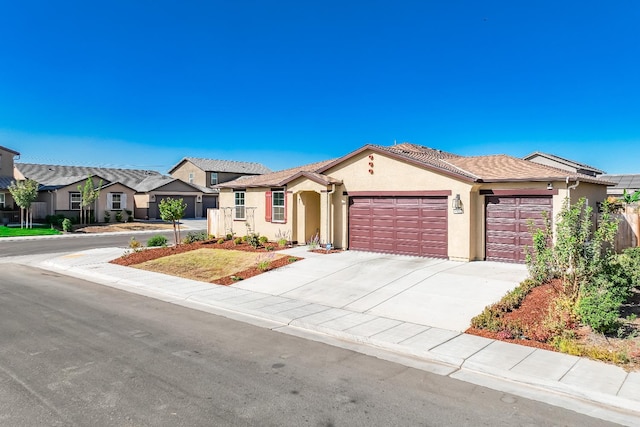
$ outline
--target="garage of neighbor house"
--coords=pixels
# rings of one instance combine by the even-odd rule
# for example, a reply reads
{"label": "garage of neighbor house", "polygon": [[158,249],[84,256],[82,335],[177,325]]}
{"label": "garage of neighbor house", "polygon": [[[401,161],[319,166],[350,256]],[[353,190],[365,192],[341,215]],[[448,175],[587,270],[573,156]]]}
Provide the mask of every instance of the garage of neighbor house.
{"label": "garage of neighbor house", "polygon": [[323,246],[329,244],[337,248],[467,261],[482,260],[524,263],[524,248],[532,243],[528,223],[544,226],[544,215],[555,216],[569,199],[573,203],[583,196],[594,210],[606,197],[607,181],[597,177],[573,173],[525,160],[504,155],[466,157],[410,143],[389,146],[367,145],[340,158],[252,177],[246,177],[219,185],[219,211],[212,210],[214,228],[209,231],[220,236],[232,231],[239,235],[244,235],[248,221],[251,229],[272,239],[285,234],[301,244],[317,238]]}

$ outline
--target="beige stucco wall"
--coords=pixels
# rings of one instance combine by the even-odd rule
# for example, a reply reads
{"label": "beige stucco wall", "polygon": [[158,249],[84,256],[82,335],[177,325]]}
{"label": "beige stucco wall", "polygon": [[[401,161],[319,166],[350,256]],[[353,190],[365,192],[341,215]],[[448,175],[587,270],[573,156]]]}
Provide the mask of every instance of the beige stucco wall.
{"label": "beige stucco wall", "polygon": [[171,177],[179,179],[185,182],[189,183],[189,174],[193,172],[193,184],[195,184],[203,186],[207,186],[207,174],[202,170],[189,161],[186,161],[171,173]]}
{"label": "beige stucco wall", "polygon": [[[120,210],[127,210],[131,211],[133,216],[135,199],[135,191],[121,184],[117,183],[102,190],[99,197],[96,209],[97,209],[96,218],[98,222],[104,222],[104,213],[108,206],[108,193],[119,193],[126,194],[126,205]],[[110,210],[111,216],[111,221],[115,223],[115,218],[116,210]],[[127,219],[127,214],[124,213],[122,218]]]}
{"label": "beige stucco wall", "polygon": [[4,176],[13,177],[14,175],[14,154],[8,151],[4,150],[0,148],[0,176]]}
{"label": "beige stucco wall", "polygon": [[[348,196],[343,196],[343,190],[348,193],[364,191],[389,191],[399,193],[405,191],[450,191],[451,195],[447,198],[449,208],[452,200],[459,193],[465,210],[462,214],[453,214],[452,209],[448,208],[448,250],[450,259],[468,260],[473,258],[471,235],[471,222],[474,217],[472,208],[471,191],[473,187],[472,183],[439,173],[433,172],[406,162],[401,161],[379,153],[367,150],[330,169],[324,173],[336,179],[343,181],[344,185],[337,189],[332,198],[333,204],[332,220],[334,226],[333,242],[335,246],[344,248],[348,247]],[[373,174],[368,171],[373,169]]]}
{"label": "beige stucco wall", "polygon": [[[247,222],[250,222],[251,231],[267,237],[271,240],[275,240],[278,235],[283,234],[293,235],[293,223],[292,219],[293,213],[293,196],[290,192],[285,193],[287,199],[286,203],[287,209],[287,221],[284,223],[270,223],[265,221],[265,189],[257,188],[248,188],[245,192],[245,197],[246,219],[242,220],[234,220],[232,215],[231,223],[233,232],[237,236],[243,236],[247,234]],[[234,192],[228,189],[222,189],[219,196],[220,207],[234,207]],[[220,236],[225,234],[225,223],[224,214],[221,212],[216,234]]]}

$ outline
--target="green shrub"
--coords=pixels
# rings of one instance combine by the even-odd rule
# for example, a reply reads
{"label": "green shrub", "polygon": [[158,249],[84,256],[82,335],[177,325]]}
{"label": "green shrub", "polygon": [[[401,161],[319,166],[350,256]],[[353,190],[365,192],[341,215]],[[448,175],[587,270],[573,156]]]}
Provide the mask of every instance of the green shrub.
{"label": "green shrub", "polygon": [[189,232],[185,237],[183,240],[183,243],[192,243],[207,240],[207,236],[206,232]]}
{"label": "green shrub", "polygon": [[62,227],[63,231],[68,232],[72,231],[72,222],[70,219],[66,218],[65,217],[62,221]]}
{"label": "green shrub", "polygon": [[233,234],[231,233],[229,233],[225,235],[227,241],[228,240],[232,240],[233,238]]}
{"label": "green shrub", "polygon": [[270,261],[268,260],[263,260],[257,263],[259,264],[257,265],[258,269],[262,271],[266,271],[268,268],[270,264]]}
{"label": "green shrub", "polygon": [[260,245],[260,238],[259,234],[255,233],[252,233],[244,237],[246,237],[246,242],[251,246],[254,248],[258,248]]}
{"label": "green shrub", "polygon": [[234,239],[234,243],[235,245],[239,245],[243,243],[242,239],[239,237]]}
{"label": "green shrub", "polygon": [[115,214],[115,218],[116,222],[123,222],[123,212],[121,211],[117,211]]}
{"label": "green shrub", "polygon": [[627,276],[630,280],[630,286],[633,288],[640,288],[640,247],[636,247],[632,248],[629,248],[623,251],[622,254],[618,255],[616,259],[617,263],[621,266]]}
{"label": "green shrub", "polygon": [[222,238],[221,238],[220,239],[219,238],[217,242],[218,244],[222,244],[226,241]]}
{"label": "green shrub", "polygon": [[167,244],[167,239],[165,236],[161,235],[155,235],[150,238],[147,242],[147,246],[150,247],[165,247]]}
{"label": "green shrub", "polygon": [[268,242],[269,239],[265,236],[260,236],[259,239],[259,243],[263,245]]}
{"label": "green shrub", "polygon": [[287,245],[288,244],[288,240],[285,238],[280,238],[277,242],[277,244],[281,247],[283,247]]}
{"label": "green shrub", "polygon": [[124,211],[126,212],[127,216],[126,222],[132,222],[134,221],[133,212],[130,210],[125,209]]}
{"label": "green shrub", "polygon": [[111,215],[109,211],[105,211],[104,214],[104,221],[105,223],[109,223],[111,219]]}

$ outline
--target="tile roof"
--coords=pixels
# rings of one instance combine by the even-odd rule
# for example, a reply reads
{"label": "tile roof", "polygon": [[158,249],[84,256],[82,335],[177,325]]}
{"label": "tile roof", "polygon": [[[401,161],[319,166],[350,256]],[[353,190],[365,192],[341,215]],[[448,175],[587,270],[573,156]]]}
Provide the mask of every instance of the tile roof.
{"label": "tile roof", "polygon": [[302,172],[314,173],[318,170],[334,161],[335,160],[327,160],[297,167],[261,175],[250,175],[241,177],[235,180],[223,183],[216,186],[218,188],[236,188],[259,187],[278,187],[295,175]]}
{"label": "tile roof", "polygon": [[204,171],[211,172],[217,172],[240,173],[256,175],[257,174],[264,174],[273,172],[268,168],[260,163],[252,162],[248,162],[225,160],[198,158],[190,157],[186,157],[170,170],[169,173],[173,172],[179,165],[185,161],[188,161]]}
{"label": "tile roof", "polygon": [[582,169],[591,171],[597,174],[601,174],[605,173],[601,170],[591,166],[568,159],[555,155],[547,153],[537,151],[523,157],[523,159],[528,160],[536,156],[546,157],[559,163],[561,163],[576,169]]}
{"label": "tile roof", "polygon": [[522,181],[553,181],[564,180],[568,177],[572,180],[604,184],[610,183],[606,180],[578,173],[574,173],[564,170],[507,155],[490,155],[488,156],[462,157],[449,159],[447,162],[475,176],[478,181],[489,182]]}
{"label": "tile roof", "polygon": [[83,180],[90,176],[97,176],[109,182],[119,182],[139,192],[147,192],[176,179],[162,175],[156,171],[144,170],[90,167],[78,166],[49,165],[25,163],[15,163],[15,166],[18,170],[25,178],[34,180],[46,188],[58,188],[72,184]]}
{"label": "tile roof", "polygon": [[557,168],[505,155],[500,155],[465,157],[444,151],[405,142],[389,146],[367,145],[341,158],[298,167],[263,175],[242,177],[232,181],[218,185],[219,188],[270,187],[281,186],[298,176],[303,175],[322,183],[337,183],[331,177],[323,174],[326,171],[356,154],[366,150],[383,153],[387,153],[393,157],[406,160],[418,165],[429,168],[470,181],[479,182],[536,181],[563,181],[568,177],[573,181],[577,180],[607,185],[612,184],[604,179],[578,173],[573,173]]}

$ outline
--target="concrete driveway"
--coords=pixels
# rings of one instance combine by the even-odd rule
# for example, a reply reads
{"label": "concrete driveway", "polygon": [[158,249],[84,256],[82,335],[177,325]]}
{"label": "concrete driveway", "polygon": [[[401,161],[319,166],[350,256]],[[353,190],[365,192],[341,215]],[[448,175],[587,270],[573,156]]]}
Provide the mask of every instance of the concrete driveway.
{"label": "concrete driveway", "polygon": [[306,258],[274,271],[237,283],[234,287],[311,302],[444,329],[463,331],[469,327],[471,318],[479,313],[488,305],[496,301],[528,276],[525,265],[488,262],[475,262],[467,263],[445,260],[351,251],[326,255],[307,252],[305,248],[295,248],[284,252]]}

